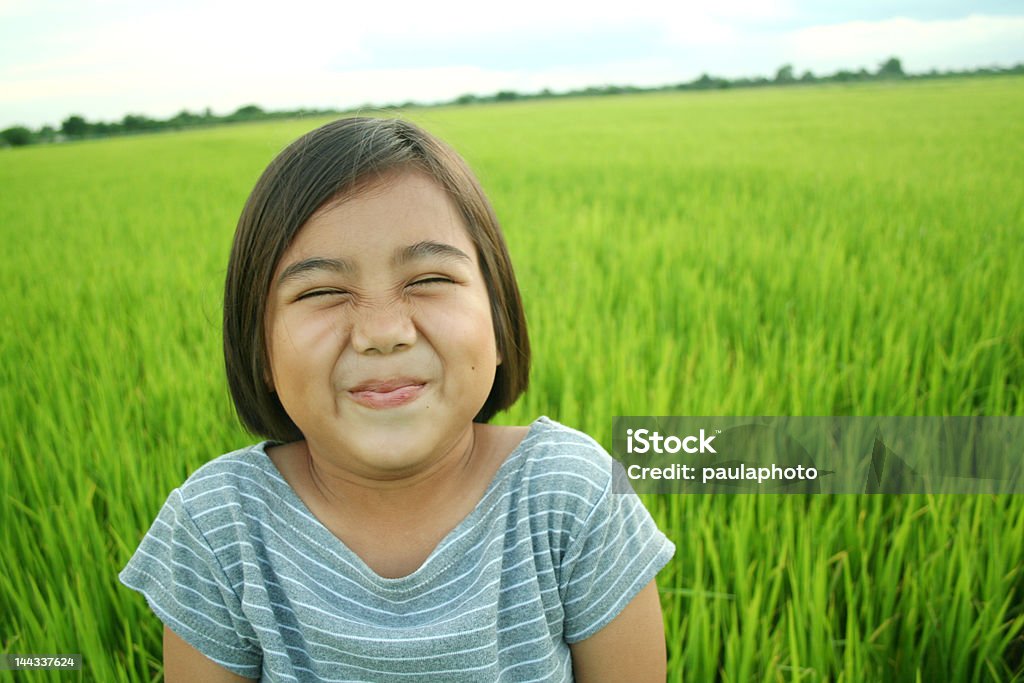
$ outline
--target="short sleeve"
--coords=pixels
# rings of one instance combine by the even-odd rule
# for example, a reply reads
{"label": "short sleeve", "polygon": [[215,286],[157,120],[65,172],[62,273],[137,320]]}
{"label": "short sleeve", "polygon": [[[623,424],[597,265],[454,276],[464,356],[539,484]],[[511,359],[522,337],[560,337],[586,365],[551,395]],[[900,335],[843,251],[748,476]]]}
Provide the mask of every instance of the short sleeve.
{"label": "short sleeve", "polygon": [[635,494],[617,494],[606,488],[584,523],[582,530],[569,548],[563,561],[560,585],[564,614],[563,634],[567,643],[574,643],[592,636],[613,620],[670,560],[676,548],[658,528],[641,501]]}
{"label": "short sleeve", "polygon": [[175,489],[171,494],[153,524],[119,577],[124,585],[143,594],[150,607],[166,626],[197,650],[221,666],[244,677],[260,678],[262,655],[253,630],[241,609],[241,601],[230,584],[214,551],[185,508],[180,491]]}

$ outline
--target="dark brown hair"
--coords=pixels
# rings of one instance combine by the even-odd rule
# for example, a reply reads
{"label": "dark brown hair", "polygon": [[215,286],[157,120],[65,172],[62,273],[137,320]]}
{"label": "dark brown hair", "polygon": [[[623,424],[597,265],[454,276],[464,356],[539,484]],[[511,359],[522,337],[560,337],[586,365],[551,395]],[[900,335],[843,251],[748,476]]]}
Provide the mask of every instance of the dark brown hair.
{"label": "dark brown hair", "polygon": [[487,423],[496,412],[508,408],[527,387],[530,353],[525,317],[509,254],[497,218],[477,179],[462,158],[446,144],[408,121],[357,117],[337,120],[310,132],[293,142],[270,163],[251,192],[238,222],[227,270],[224,305],[224,350],[228,383],[238,416],[251,432],[278,441],[292,441],[304,438],[268,385],[269,365],[265,332],[265,314],[272,276],[284,251],[312,214],[326,202],[353,195],[391,172],[413,169],[425,173],[447,191],[460,211],[476,252],[489,295],[496,343],[501,360],[491,391],[475,420]]}

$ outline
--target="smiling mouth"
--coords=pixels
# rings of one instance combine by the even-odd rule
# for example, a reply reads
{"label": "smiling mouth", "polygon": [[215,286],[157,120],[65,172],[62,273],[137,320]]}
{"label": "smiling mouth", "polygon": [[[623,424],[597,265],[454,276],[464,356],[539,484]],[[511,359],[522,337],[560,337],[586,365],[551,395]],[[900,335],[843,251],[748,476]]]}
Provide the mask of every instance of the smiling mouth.
{"label": "smiling mouth", "polygon": [[369,408],[377,409],[397,407],[412,402],[424,391],[425,383],[421,381],[408,379],[366,382],[352,389],[348,392],[355,402]]}

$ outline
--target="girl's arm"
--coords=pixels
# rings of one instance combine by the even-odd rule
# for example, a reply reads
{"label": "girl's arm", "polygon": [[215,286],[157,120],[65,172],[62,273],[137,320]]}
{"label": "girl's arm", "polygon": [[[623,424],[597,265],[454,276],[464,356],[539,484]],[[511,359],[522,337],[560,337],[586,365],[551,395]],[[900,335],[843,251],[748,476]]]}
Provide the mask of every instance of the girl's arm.
{"label": "girl's arm", "polygon": [[227,670],[211,660],[190,645],[165,626],[163,641],[163,654],[165,683],[191,683],[197,681],[213,683],[249,683],[255,679],[245,678]]}
{"label": "girl's arm", "polygon": [[656,583],[652,580],[611,622],[591,637],[570,645],[575,680],[579,683],[592,683],[622,681],[663,683],[666,678],[666,650],[662,614]]}

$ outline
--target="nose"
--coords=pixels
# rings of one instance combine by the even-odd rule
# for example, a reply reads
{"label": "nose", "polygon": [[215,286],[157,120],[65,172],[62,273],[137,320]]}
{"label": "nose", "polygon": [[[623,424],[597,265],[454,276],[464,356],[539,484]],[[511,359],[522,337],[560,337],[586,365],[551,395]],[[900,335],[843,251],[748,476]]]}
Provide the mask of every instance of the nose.
{"label": "nose", "polygon": [[416,342],[416,330],[409,312],[400,303],[391,305],[365,306],[359,312],[352,328],[352,344],[359,353],[368,354],[389,354],[411,346]]}

